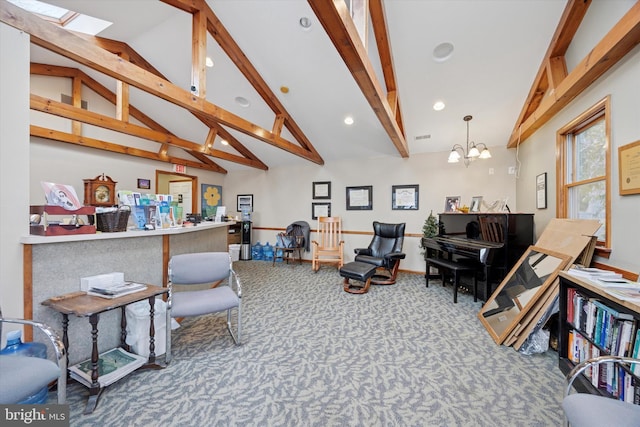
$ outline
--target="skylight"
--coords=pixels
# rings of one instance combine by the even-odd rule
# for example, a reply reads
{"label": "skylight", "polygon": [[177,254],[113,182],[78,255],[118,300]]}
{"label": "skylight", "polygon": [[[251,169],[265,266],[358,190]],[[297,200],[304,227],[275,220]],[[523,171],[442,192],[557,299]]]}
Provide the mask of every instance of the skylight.
{"label": "skylight", "polygon": [[85,33],[91,35],[96,35],[109,27],[113,23],[93,17],[35,0],[8,0],[8,1],[21,8],[35,14],[48,21],[58,25],[68,30]]}

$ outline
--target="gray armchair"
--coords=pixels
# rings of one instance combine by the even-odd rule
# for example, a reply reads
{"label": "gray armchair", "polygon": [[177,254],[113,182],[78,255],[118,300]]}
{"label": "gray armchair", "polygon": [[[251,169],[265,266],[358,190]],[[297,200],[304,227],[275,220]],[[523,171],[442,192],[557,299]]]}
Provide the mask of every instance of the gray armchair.
{"label": "gray armchair", "polygon": [[13,404],[20,403],[57,379],[57,396],[58,404],[64,404],[66,399],[67,357],[66,348],[55,331],[45,324],[31,320],[10,318],[4,318],[0,309],[0,339],[2,335],[2,323],[9,323],[30,325],[38,328],[48,337],[55,351],[56,362],[35,357],[7,355],[0,355],[0,404]]}
{"label": "gray armchair", "polygon": [[[241,283],[232,267],[231,257],[228,252],[203,252],[177,255],[172,257],[169,263],[169,295],[167,305],[167,325],[171,323],[171,318],[177,318],[197,316],[206,314],[227,311],[227,328],[236,344],[240,343],[242,330],[241,315]],[[228,278],[228,284],[207,289],[175,291],[174,285],[216,284]],[[171,328],[167,327],[166,360],[167,364],[171,359],[171,345],[169,333]],[[235,307],[237,314],[237,333],[232,332],[231,321],[231,312]]]}
{"label": "gray armchair", "polygon": [[605,426],[628,427],[640,427],[640,405],[629,403],[600,395],[585,393],[571,393],[573,383],[578,376],[593,366],[612,362],[630,364],[640,364],[640,359],[615,356],[602,356],[583,361],[574,367],[566,377],[567,384],[562,405],[565,415],[565,425],[575,427],[600,427]]}

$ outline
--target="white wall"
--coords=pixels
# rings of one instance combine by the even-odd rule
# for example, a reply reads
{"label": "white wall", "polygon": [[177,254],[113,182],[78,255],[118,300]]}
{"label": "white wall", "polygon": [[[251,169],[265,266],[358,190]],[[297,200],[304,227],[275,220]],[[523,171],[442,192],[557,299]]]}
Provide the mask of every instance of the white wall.
{"label": "white wall", "polygon": [[29,160],[29,98],[29,52],[30,36],[0,22],[0,99],[0,199],[2,203],[0,211],[0,305],[6,317],[23,317],[23,305],[17,301],[22,301],[23,291],[23,266],[22,246],[19,242],[20,236],[28,234],[29,230],[28,190]]}
{"label": "white wall", "polygon": [[[611,188],[611,240],[612,252],[609,260],[597,259],[607,264],[634,272],[640,272],[640,195],[619,196],[618,163],[618,147],[640,140],[640,45],[634,50],[533,135],[521,144],[519,157],[523,160],[517,187],[518,206],[525,210],[534,211],[538,235],[556,213],[556,189],[555,152],[557,131],[607,95],[611,95]],[[548,208],[544,210],[535,210],[535,176],[546,171],[548,175]]]}
{"label": "white wall", "polygon": [[[517,211],[515,192],[515,175],[508,175],[508,167],[515,165],[514,152],[503,147],[491,147],[492,159],[478,160],[466,168],[462,163],[452,164],[447,163],[448,152],[413,155],[408,159],[403,159],[399,156],[336,162],[320,166],[311,164],[294,168],[273,168],[267,171],[230,172],[224,180],[223,199],[229,210],[236,210],[236,194],[254,194],[254,212],[252,218],[255,227],[270,228],[284,228],[290,223],[300,220],[306,221],[315,229],[317,224],[311,218],[312,200],[312,182],[317,181],[331,181],[331,215],[343,217],[343,231],[371,233],[373,220],[392,223],[407,222],[406,233],[422,235],[422,227],[431,210],[435,214],[443,212],[446,196],[460,196],[463,204],[469,205],[473,196],[482,196],[489,201],[508,198],[508,204],[513,212]],[[392,185],[408,185],[419,184],[419,211],[392,210]],[[373,211],[346,211],[346,186],[373,186]],[[420,254],[419,237],[405,237],[404,249],[408,257],[401,263],[401,269],[425,272],[424,260]],[[353,260],[353,248],[368,247],[372,235],[344,234],[346,261]],[[253,241],[274,243],[277,230],[254,230]],[[310,252],[304,256],[310,259]],[[315,200],[322,203],[328,200]],[[494,173],[490,175],[490,167]]]}

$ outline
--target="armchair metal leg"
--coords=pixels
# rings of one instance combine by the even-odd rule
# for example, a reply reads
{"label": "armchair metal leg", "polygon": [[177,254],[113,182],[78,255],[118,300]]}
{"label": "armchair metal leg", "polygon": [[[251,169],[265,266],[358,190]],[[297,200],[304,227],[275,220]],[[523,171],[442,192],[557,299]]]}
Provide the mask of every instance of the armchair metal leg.
{"label": "armchair metal leg", "polygon": [[168,304],[166,312],[166,343],[165,362],[168,366],[172,358],[171,349],[171,327],[172,325],[171,308]]}
{"label": "armchair metal leg", "polygon": [[231,309],[227,310],[227,328],[234,341],[236,345],[240,344],[242,328],[241,321],[241,310],[239,305],[236,309],[238,313],[237,319],[238,323],[237,328],[237,336],[233,331],[231,325]]}

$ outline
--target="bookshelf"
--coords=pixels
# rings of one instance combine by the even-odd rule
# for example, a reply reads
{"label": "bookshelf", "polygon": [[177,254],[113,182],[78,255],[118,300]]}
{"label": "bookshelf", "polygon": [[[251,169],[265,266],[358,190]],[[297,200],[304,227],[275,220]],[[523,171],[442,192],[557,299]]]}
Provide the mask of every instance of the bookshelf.
{"label": "bookshelf", "polygon": [[[559,369],[566,375],[576,365],[583,360],[597,356],[612,355],[639,357],[640,345],[640,305],[631,301],[621,300],[607,293],[605,289],[596,282],[588,279],[574,276],[567,272],[560,272],[559,309]],[[602,365],[587,371],[574,381],[574,386],[579,392],[603,395],[634,403],[640,403],[640,370],[632,370],[626,366]]]}

